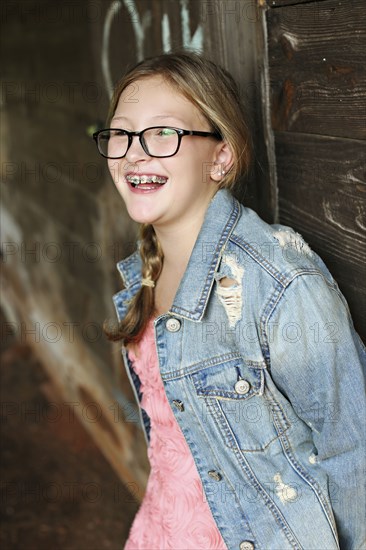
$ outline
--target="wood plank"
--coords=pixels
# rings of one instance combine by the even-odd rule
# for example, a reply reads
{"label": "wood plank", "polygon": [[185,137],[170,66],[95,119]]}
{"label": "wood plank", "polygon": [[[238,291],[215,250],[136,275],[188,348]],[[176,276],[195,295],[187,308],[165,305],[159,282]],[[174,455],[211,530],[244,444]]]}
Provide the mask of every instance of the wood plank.
{"label": "wood plank", "polygon": [[[315,1],[313,0],[266,0],[268,6],[272,8],[284,7],[285,6],[301,4],[309,3],[313,3]],[[323,0],[317,0],[320,1],[325,1]]]}
{"label": "wood plank", "polygon": [[265,124],[262,111],[262,76],[265,59],[264,50],[266,49],[263,26],[263,21],[259,18],[252,0],[242,0],[238,2],[229,2],[222,0],[211,3],[200,0],[201,8],[201,19],[203,23],[205,42],[204,52],[206,56],[227,69],[234,77],[238,85],[241,99],[246,107],[246,118],[253,141],[254,152],[252,165],[247,176],[239,180],[235,189],[235,194],[241,202],[257,211],[268,223],[273,222],[276,208],[276,190],[275,183],[270,181],[271,170],[275,163],[269,157]]}
{"label": "wood plank", "polygon": [[341,1],[337,0],[327,0],[320,2],[314,2],[267,11],[269,60],[272,112],[272,125],[275,130],[311,133],[361,139],[366,139],[366,65],[365,61],[366,43],[366,28],[365,24],[366,8],[364,0]]}
{"label": "wood plank", "polygon": [[366,317],[366,199],[365,144],[361,141],[310,135],[299,135],[283,132],[275,132],[275,139],[279,196],[279,215],[281,223],[291,226],[301,233],[309,244],[322,258],[337,281],[349,304],[357,328],[362,337],[366,340],[366,329],[364,321]]}

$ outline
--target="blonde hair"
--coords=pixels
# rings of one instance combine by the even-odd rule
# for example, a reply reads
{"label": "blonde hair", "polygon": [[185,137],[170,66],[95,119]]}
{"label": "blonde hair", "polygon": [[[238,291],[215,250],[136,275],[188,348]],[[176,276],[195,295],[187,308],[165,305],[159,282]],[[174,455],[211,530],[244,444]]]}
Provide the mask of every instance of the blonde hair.
{"label": "blonde hair", "polygon": [[[217,189],[224,188],[232,189],[240,176],[247,172],[251,158],[251,140],[244,110],[240,98],[238,88],[233,78],[227,71],[201,55],[185,51],[176,53],[164,54],[144,60],[131,69],[117,84],[111,102],[108,117],[108,122],[113,117],[121,94],[128,86],[141,79],[156,76],[160,76],[194,105],[198,108],[211,127],[212,131],[218,131],[233,153],[233,165],[217,185]],[[148,320],[154,312],[154,289],[149,286],[142,286],[132,300],[124,319],[119,322],[118,331],[109,331],[105,322],[104,331],[110,340],[123,340],[125,344],[139,340]],[[154,281],[158,280],[163,264],[163,254],[152,225],[142,224],[140,231],[140,252],[142,260],[142,277]]]}

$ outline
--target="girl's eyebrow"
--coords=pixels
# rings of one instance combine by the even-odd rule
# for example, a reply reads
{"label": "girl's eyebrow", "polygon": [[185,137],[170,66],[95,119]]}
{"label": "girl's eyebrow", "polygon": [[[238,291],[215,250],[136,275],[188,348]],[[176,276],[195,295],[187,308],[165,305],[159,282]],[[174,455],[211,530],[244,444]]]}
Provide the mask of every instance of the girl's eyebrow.
{"label": "girl's eyebrow", "polygon": [[169,113],[165,114],[159,115],[157,115],[151,118],[155,119],[166,118],[171,118],[176,120],[184,124],[186,123],[180,118],[173,114]]}
{"label": "girl's eyebrow", "polygon": [[[151,116],[151,120],[156,119],[173,119],[179,122],[184,125],[184,124],[188,124],[180,118],[172,114],[166,113],[168,114],[156,115],[152,117]],[[115,116],[117,117],[113,117],[112,120],[124,120],[127,122],[132,122],[127,117],[121,116]]]}

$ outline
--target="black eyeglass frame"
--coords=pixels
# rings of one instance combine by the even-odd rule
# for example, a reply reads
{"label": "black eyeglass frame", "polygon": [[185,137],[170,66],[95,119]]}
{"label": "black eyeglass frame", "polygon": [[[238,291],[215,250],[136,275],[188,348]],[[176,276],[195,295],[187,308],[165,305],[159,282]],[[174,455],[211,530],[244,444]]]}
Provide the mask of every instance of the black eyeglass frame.
{"label": "black eyeglass frame", "polygon": [[[133,137],[138,136],[141,145],[145,153],[149,156],[155,158],[168,158],[174,156],[179,150],[182,138],[187,135],[205,137],[212,137],[220,141],[222,137],[218,131],[214,132],[194,131],[186,130],[179,128],[167,126],[154,126],[143,129],[145,130],[137,132],[128,131],[120,128],[108,128],[102,129],[96,132],[92,136],[96,143],[99,152],[104,158],[111,159],[120,159],[125,157],[132,144]],[[148,130],[158,129],[159,128],[169,129],[177,131],[178,137],[178,143],[175,152],[170,155],[151,155],[147,148],[143,135]],[[122,132],[128,136],[128,145],[124,155],[116,157],[110,157],[102,153],[99,147],[99,135],[103,132],[112,130]]]}

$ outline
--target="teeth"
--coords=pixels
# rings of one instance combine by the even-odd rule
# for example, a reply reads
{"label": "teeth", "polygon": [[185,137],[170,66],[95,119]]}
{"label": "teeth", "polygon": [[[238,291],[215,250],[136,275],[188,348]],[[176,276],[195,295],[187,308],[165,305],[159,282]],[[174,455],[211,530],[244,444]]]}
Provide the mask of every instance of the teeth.
{"label": "teeth", "polygon": [[126,177],[127,181],[136,186],[142,184],[151,183],[155,183],[162,184],[166,183],[167,178],[154,175],[155,176],[148,176],[144,175],[140,176],[136,175],[129,175]]}

